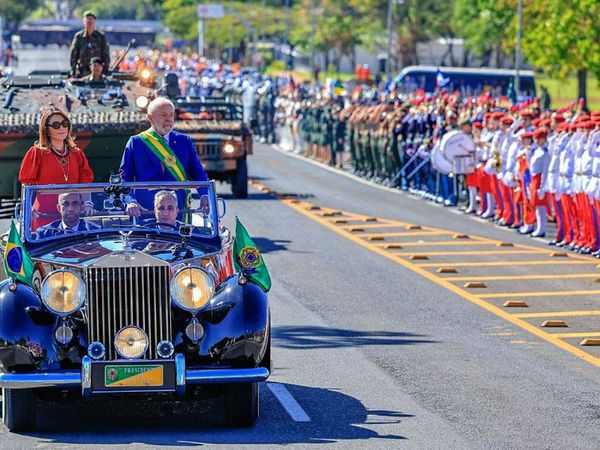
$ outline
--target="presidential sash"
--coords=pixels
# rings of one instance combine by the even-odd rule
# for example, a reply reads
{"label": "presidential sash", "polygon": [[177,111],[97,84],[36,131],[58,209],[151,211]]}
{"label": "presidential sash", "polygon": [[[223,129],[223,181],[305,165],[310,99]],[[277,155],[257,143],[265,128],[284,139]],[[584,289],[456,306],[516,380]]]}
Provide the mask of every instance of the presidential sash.
{"label": "presidential sash", "polygon": [[187,175],[185,169],[177,157],[174,151],[170,147],[163,137],[154,130],[150,129],[139,134],[139,136],[148,148],[158,157],[161,162],[177,181],[187,181]]}

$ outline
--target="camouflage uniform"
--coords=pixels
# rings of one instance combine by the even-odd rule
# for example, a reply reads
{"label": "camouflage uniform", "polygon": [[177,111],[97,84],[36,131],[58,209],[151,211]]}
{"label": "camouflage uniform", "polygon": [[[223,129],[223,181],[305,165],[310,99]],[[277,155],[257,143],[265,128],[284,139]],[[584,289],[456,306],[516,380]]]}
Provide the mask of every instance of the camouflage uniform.
{"label": "camouflage uniform", "polygon": [[106,73],[110,62],[109,46],[105,34],[97,29],[89,36],[85,35],[85,30],[81,30],[75,34],[71,46],[70,54],[71,66],[71,76],[78,77],[82,77],[90,73],[89,67],[91,59],[96,56],[102,59],[104,67],[104,73]]}

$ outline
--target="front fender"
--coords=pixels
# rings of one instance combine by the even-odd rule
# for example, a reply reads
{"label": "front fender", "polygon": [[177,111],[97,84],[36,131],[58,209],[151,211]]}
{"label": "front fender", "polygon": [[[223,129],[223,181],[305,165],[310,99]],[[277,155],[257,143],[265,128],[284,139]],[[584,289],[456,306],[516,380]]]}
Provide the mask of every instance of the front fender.
{"label": "front fender", "polygon": [[10,280],[0,281],[0,362],[3,371],[9,372],[16,371],[26,371],[34,369],[44,369],[49,367],[50,362],[56,360],[55,351],[53,347],[53,335],[54,323],[46,325],[35,324],[25,308],[41,308],[41,301],[36,291],[27,285],[17,282],[14,292],[9,289]]}
{"label": "front fender", "polygon": [[209,309],[197,316],[205,330],[205,336],[198,345],[192,345],[181,329],[176,339],[176,348],[187,353],[194,352],[192,359],[199,363],[217,363],[234,366],[257,366],[266,353],[269,337],[269,312],[268,297],[260,288],[253,284],[240,285],[236,274],[220,286]]}

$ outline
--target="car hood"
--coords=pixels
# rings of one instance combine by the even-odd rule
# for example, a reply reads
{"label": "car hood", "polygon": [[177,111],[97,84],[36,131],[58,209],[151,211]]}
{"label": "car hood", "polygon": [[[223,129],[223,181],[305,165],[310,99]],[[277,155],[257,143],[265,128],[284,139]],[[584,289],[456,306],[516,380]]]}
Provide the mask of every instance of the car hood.
{"label": "car hood", "polygon": [[[42,251],[38,254],[32,255],[35,260],[56,264],[87,266],[94,264],[97,260],[107,255],[114,253],[131,252],[129,251],[140,252],[149,255],[167,262],[174,262],[177,258],[173,255],[172,251],[180,242],[155,239],[139,239],[131,238],[127,243],[121,239],[117,238],[115,239],[107,239],[67,245],[58,248],[54,246],[51,251]],[[187,244],[192,254],[186,255],[186,259],[200,257],[214,250],[209,248],[203,249]]]}

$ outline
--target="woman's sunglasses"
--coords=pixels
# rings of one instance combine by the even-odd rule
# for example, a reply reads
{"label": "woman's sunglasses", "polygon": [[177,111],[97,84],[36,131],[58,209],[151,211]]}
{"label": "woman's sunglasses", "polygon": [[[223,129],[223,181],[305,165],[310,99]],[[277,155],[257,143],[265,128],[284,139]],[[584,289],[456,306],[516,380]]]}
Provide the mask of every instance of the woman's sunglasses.
{"label": "woman's sunglasses", "polygon": [[67,119],[62,120],[64,121],[56,121],[51,123],[47,123],[47,127],[50,127],[55,129],[56,130],[60,129],[61,126],[65,128],[69,128],[71,124],[69,120]]}

